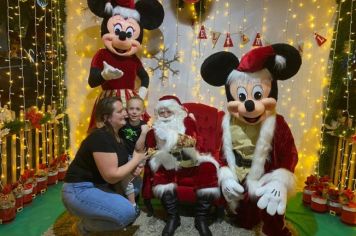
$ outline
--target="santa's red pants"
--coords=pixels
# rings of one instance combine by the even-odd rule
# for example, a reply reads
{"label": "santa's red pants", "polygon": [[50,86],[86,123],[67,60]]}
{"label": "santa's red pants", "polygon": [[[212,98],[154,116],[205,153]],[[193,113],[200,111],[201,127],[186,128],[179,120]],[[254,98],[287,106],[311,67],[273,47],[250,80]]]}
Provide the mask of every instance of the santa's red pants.
{"label": "santa's red pants", "polygon": [[[218,186],[217,170],[214,164],[208,162],[204,162],[197,166],[186,168],[181,168],[177,170],[167,170],[162,166],[154,173],[150,172],[151,177],[145,176],[144,180],[146,186],[143,186],[143,198],[151,198],[150,193],[147,188],[152,188],[157,185],[164,185],[174,183],[177,185],[177,189],[179,190],[177,194],[181,196],[185,199],[189,201],[194,201],[195,196],[191,196],[189,188],[195,192],[200,189],[209,188],[217,188]],[[149,182],[151,182],[152,186],[148,186]],[[147,174],[148,170],[145,170],[145,174]],[[151,181],[146,181],[148,177]]]}
{"label": "santa's red pants", "polygon": [[292,235],[288,228],[287,228],[285,224],[284,215],[277,215],[271,216],[265,211],[267,210],[262,210],[257,207],[257,201],[252,199],[246,194],[244,199],[239,202],[239,205],[236,211],[238,213],[234,217],[236,220],[236,224],[240,227],[248,229],[252,229],[255,226],[261,221],[263,222],[262,232],[269,236],[290,236]]}

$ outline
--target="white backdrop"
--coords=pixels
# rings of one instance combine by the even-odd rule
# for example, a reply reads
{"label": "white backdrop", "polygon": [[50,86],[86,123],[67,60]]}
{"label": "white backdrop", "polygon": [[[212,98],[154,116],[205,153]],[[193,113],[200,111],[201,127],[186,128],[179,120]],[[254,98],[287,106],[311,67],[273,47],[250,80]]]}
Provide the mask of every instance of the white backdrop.
{"label": "white backdrop", "polygon": [[[283,115],[291,127],[299,152],[300,159],[296,172],[300,183],[312,172],[317,156],[320,140],[320,134],[323,94],[328,82],[327,73],[328,60],[336,11],[335,0],[310,0],[306,1],[280,0],[232,0],[206,1],[208,8],[205,15],[198,17],[198,21],[194,26],[190,23],[191,13],[186,5],[176,17],[178,11],[175,7],[175,0],[164,0],[165,18],[158,34],[162,35],[161,39],[152,37],[151,42],[146,45],[145,51],[154,52],[159,46],[169,48],[164,57],[170,61],[175,55],[179,55],[179,61],[171,63],[170,68],[179,71],[178,75],[174,75],[170,72],[164,72],[169,78],[163,82],[160,78],[163,72],[158,70],[151,74],[148,99],[148,112],[152,114],[154,104],[162,95],[171,94],[177,95],[184,102],[201,102],[225,110],[225,92],[223,87],[219,88],[211,87],[200,78],[200,67],[205,58],[214,52],[225,50],[235,53],[239,58],[250,49],[257,32],[261,34],[263,44],[284,43],[289,43],[303,48],[303,64],[298,74],[291,79],[283,82],[279,82],[279,91],[278,112]],[[68,90],[67,104],[70,121],[72,154],[76,151],[85,134],[87,128],[92,105],[100,89],[91,89],[87,84],[91,58],[101,45],[99,29],[100,19],[94,17],[92,13],[86,9],[86,0],[67,0],[67,18],[66,35],[67,55],[66,78]],[[155,68],[158,62],[143,55],[142,60],[146,68],[150,67]],[[327,39],[326,43],[319,47],[316,43],[314,36],[314,31]],[[231,32],[231,37],[234,47],[228,48],[223,47],[227,32]],[[208,39],[197,40],[200,25],[204,25]],[[221,32],[220,37],[214,49],[211,37],[211,31]],[[240,30],[251,39],[247,44],[241,45]],[[158,52],[155,57],[162,58],[162,53]]]}

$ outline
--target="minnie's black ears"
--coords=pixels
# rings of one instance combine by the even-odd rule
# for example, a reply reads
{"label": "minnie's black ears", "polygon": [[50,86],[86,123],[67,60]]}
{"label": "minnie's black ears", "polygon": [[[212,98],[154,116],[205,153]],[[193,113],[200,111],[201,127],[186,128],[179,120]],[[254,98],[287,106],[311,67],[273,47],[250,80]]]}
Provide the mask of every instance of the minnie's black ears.
{"label": "minnie's black ears", "polygon": [[[266,61],[265,66],[270,72],[272,75],[273,79],[278,80],[286,80],[290,78],[296,74],[299,70],[302,63],[302,60],[299,51],[294,47],[290,45],[286,44],[274,44],[270,46],[273,48],[273,49],[276,55],[271,57]],[[285,66],[282,68],[278,68],[276,65],[276,57],[278,56],[282,56],[285,60]]]}
{"label": "minnie's black ears", "polygon": [[225,84],[227,80],[228,76],[233,70],[237,68],[239,64],[239,60],[233,53],[229,52],[221,51],[223,52],[218,52],[209,56],[210,57],[206,58],[201,67],[201,75],[204,81],[213,86],[221,86]]}
{"label": "minnie's black ears", "polygon": [[164,13],[163,6],[156,0],[141,0],[137,2],[136,2],[135,6],[136,10],[140,13],[140,23],[144,29],[151,30],[158,28],[162,23],[164,18]]}

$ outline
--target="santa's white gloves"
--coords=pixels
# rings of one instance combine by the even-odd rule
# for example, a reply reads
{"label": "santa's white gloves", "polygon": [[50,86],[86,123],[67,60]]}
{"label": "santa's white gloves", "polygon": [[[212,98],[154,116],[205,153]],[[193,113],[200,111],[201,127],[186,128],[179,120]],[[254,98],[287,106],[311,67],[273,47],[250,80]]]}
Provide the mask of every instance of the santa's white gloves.
{"label": "santa's white gloves", "polygon": [[110,80],[117,79],[122,77],[124,73],[119,69],[115,68],[110,65],[105,61],[103,61],[104,68],[103,69],[101,73],[102,77],[106,80]]}
{"label": "santa's white gloves", "polygon": [[138,91],[139,98],[140,97],[143,99],[145,99],[147,94],[147,89],[148,88],[144,87],[141,86]]}
{"label": "santa's white gloves", "polygon": [[241,199],[244,191],[244,189],[235,179],[229,178],[230,179],[226,179],[221,182],[222,190],[222,192],[227,202],[231,202],[232,201]]}
{"label": "santa's white gloves", "polygon": [[272,181],[263,186],[258,188],[256,191],[256,196],[261,197],[258,201],[257,205],[260,209],[264,209],[267,208],[266,210],[268,214],[272,216],[276,214],[276,211],[279,215],[283,215],[285,212],[287,200],[287,190],[285,186],[281,183],[277,181]]}

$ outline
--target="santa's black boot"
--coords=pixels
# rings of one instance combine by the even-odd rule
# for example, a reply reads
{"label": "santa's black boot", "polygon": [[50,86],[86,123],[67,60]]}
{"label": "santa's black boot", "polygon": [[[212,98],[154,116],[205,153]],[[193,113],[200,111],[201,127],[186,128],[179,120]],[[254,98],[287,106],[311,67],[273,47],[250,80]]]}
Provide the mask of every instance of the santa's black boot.
{"label": "santa's black boot", "polygon": [[146,208],[147,212],[147,217],[149,217],[153,216],[154,212],[154,210],[150,199],[144,199],[144,204]]}
{"label": "santa's black boot", "polygon": [[209,217],[212,199],[211,197],[203,196],[199,197],[198,198],[195,213],[196,213],[195,220],[195,227],[198,231],[200,236],[212,236],[212,234],[209,228]]}
{"label": "santa's black boot", "polygon": [[161,200],[162,204],[165,209],[167,213],[167,221],[165,226],[162,232],[162,236],[173,236],[175,231],[180,225],[181,224],[177,206],[178,204],[178,200],[175,194],[176,193],[169,192],[165,192],[162,197]]}

